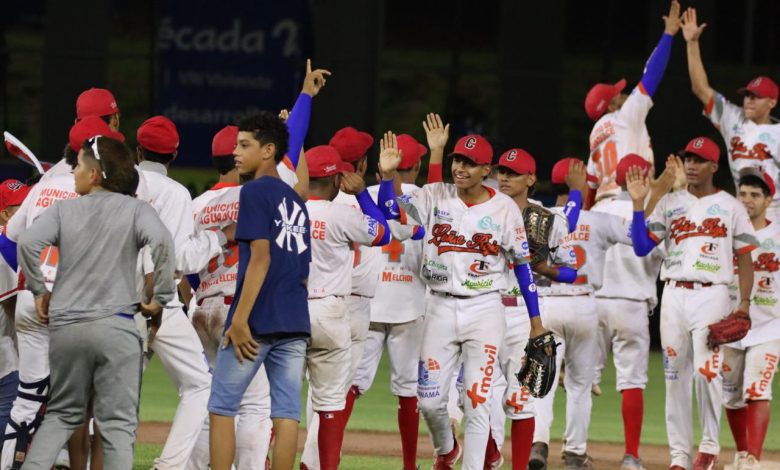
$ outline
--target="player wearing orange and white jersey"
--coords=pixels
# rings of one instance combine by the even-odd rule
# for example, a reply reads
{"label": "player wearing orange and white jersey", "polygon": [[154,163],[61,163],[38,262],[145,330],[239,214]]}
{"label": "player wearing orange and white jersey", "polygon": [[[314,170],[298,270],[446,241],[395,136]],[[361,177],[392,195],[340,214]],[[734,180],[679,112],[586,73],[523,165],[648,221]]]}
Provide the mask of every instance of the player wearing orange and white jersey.
{"label": "player wearing orange and white jersey", "polygon": [[[744,207],[732,196],[713,186],[713,175],[717,171],[720,152],[715,142],[703,137],[698,137],[689,142],[684,151],[684,164],[688,185],[687,189],[669,193],[659,201],[646,223],[644,207],[649,185],[636,168],[630,169],[627,178],[627,188],[632,198],[634,211],[631,234],[636,255],[645,256],[658,244],[663,242],[666,254],[661,271],[661,279],[665,284],[661,307],[661,335],[666,383],[666,423],[672,466],[700,470],[712,468],[717,460],[719,449],[720,412],[722,400],[721,366],[723,357],[720,347],[709,348],[707,344],[708,326],[726,316],[731,310],[728,286],[733,280],[734,254],[739,267],[740,309],[747,312],[753,281],[753,266],[750,253],[759,243]],[[691,399],[692,384],[696,390],[702,438],[695,462],[690,454],[693,442]]]}
{"label": "player wearing orange and white jersey", "polygon": [[[726,412],[737,449],[734,466],[738,470],[757,470],[761,468],[760,459],[770,417],[773,380],[780,355],[780,290],[780,224],[767,220],[766,211],[772,202],[776,188],[770,175],[749,167],[741,170],[738,196],[748,213],[759,243],[758,248],[751,253],[753,262],[754,274],[753,294],[750,308],[751,328],[747,336],[740,341],[724,345],[722,371]],[[733,309],[738,306],[738,286],[733,283],[729,286]]]}
{"label": "player wearing orange and white jersey", "polygon": [[653,155],[650,138],[645,123],[645,119],[653,104],[652,99],[663,76],[670,55],[673,38],[680,28],[680,7],[678,1],[672,0],[668,16],[664,17],[665,26],[663,35],[647,62],[641,80],[628,96],[622,93],[627,81],[623,79],[613,85],[601,83],[593,86],[586,96],[585,105],[586,113],[595,123],[589,139],[590,147],[590,155],[587,166],[591,188],[596,190],[596,200],[613,196],[619,193],[620,189],[615,180],[615,172],[621,157],[632,153],[639,155],[652,163]]}

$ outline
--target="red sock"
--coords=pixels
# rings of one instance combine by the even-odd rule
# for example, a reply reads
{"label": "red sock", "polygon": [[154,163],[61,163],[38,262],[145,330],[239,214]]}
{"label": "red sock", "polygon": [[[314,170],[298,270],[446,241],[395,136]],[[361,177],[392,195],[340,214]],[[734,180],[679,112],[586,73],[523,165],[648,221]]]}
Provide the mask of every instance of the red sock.
{"label": "red sock", "polygon": [[398,397],[399,403],[397,415],[399,430],[401,438],[403,461],[403,469],[412,470],[416,468],[416,459],[419,423],[419,412],[417,406],[418,401],[416,397]]}
{"label": "red sock", "polygon": [[747,407],[747,452],[760,461],[761,453],[768,427],[770,416],[770,401],[766,400],[749,401]]}
{"label": "red sock", "polygon": [[318,447],[321,470],[337,470],[340,458],[341,444],[343,440],[344,430],[344,410],[326,412],[322,411],[318,412],[320,418],[320,422],[318,434]]}
{"label": "red sock", "polygon": [[346,402],[344,412],[344,426],[346,429],[346,425],[351,416],[353,410],[354,404],[356,400],[360,395],[359,389],[356,385],[352,385],[348,391],[346,397]]}
{"label": "red sock", "polygon": [[643,399],[643,390],[638,388],[622,390],[622,414],[624,426],[625,453],[639,459],[638,452],[640,441],[643,419],[644,406]]}
{"label": "red sock", "polygon": [[500,452],[494,439],[492,435],[492,429],[489,433],[486,447],[484,463],[492,462],[496,459]]}
{"label": "red sock", "polygon": [[512,465],[512,470],[526,470],[528,466],[533,440],[533,436],[535,427],[535,418],[516,420],[512,420],[511,431]]}
{"label": "red sock", "polygon": [[747,451],[748,447],[747,431],[748,407],[744,407],[739,409],[726,409],[726,414],[733,438],[735,442],[737,451]]}

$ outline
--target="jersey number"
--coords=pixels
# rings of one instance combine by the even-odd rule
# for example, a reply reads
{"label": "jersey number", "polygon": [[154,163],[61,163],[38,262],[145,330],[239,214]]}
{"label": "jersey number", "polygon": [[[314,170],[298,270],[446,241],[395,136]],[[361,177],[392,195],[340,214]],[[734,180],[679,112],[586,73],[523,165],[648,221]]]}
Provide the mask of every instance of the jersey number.
{"label": "jersey number", "polygon": [[220,266],[219,262],[221,257],[223,259],[222,266],[229,268],[237,264],[239,259],[239,254],[238,245],[235,241],[227,245],[227,253],[216,256],[209,261],[208,268],[208,273],[214,273]]}
{"label": "jersey number", "polygon": [[[585,249],[578,245],[572,247],[576,258],[576,263],[575,267],[579,272],[586,263],[587,259]],[[576,285],[588,284],[588,279],[587,275],[582,274],[578,274],[578,275],[574,283]]]}
{"label": "jersey number", "polygon": [[595,152],[592,157],[597,166],[600,173],[599,177],[600,179],[612,177],[616,170],[618,157],[617,158],[617,153],[615,141],[609,141],[603,145],[602,149]]}

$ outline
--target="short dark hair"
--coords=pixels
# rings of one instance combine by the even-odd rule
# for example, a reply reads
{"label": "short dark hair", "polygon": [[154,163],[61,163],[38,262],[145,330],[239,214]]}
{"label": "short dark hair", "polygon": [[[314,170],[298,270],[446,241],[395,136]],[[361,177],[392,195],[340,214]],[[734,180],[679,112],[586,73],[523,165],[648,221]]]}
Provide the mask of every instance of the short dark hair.
{"label": "short dark hair", "polygon": [[277,163],[281,161],[288,152],[289,133],[286,124],[276,115],[267,111],[261,111],[259,113],[246,117],[239,122],[239,131],[252,132],[255,139],[263,145],[270,143],[274,144],[276,148],[276,153],[274,158]]}
{"label": "short dark hair", "polygon": [[165,165],[170,164],[176,156],[176,154],[164,154],[153,152],[141,147],[143,155],[144,160],[159,163]]}
{"label": "short dark hair", "polygon": [[212,156],[212,162],[214,166],[218,171],[219,175],[224,175],[236,168],[235,167],[235,161],[233,155],[226,155],[222,156]]}
{"label": "short dark hair", "polygon": [[69,165],[74,169],[77,164],[77,157],[78,153],[73,150],[68,142],[65,147],[63,151],[63,157],[68,165]]}
{"label": "short dark hair", "polygon": [[93,139],[86,141],[82,147],[85,157],[91,159],[105,175],[100,186],[109,191],[132,196],[136,192],[139,181],[139,176],[135,168],[132,153],[124,143],[108,137],[98,137],[97,142],[97,149],[100,156],[100,162],[96,158],[92,147]]}
{"label": "short dark hair", "polygon": [[746,175],[739,178],[739,186],[748,186],[760,188],[765,197],[770,197],[771,193],[770,189],[766,182],[761,178],[755,175]]}

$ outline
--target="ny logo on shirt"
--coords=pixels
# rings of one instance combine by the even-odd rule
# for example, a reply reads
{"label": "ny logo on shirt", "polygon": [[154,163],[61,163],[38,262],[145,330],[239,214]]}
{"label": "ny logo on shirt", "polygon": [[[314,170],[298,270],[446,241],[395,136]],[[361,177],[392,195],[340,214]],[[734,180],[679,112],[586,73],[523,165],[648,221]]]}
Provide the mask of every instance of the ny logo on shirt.
{"label": "ny logo on shirt", "polygon": [[[288,216],[287,202],[285,197],[277,208],[282,220],[275,219],[274,222],[277,227],[281,226],[281,230],[275,241],[280,248],[292,252],[296,250],[298,254],[304,252],[308,247],[305,241],[304,235],[307,231],[307,224],[306,215],[298,204],[294,200],[292,203],[292,209]],[[293,239],[295,242],[295,250],[293,247]]]}

